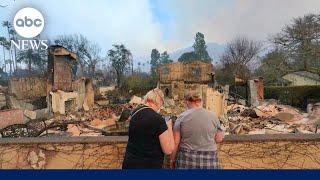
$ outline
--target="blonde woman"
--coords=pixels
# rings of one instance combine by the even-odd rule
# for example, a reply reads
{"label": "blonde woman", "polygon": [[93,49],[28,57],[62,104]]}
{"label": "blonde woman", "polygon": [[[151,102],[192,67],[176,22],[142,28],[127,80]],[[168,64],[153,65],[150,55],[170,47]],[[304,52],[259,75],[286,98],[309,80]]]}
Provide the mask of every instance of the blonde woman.
{"label": "blonde woman", "polygon": [[164,154],[168,155],[172,153],[174,146],[172,127],[172,122],[170,119],[167,123],[158,113],[163,105],[164,103],[164,93],[159,89],[157,88],[152,90],[147,93],[144,99],[144,103],[135,108],[131,114],[129,129],[129,137],[125,155],[122,167],[124,169],[158,169],[162,168],[163,164]]}

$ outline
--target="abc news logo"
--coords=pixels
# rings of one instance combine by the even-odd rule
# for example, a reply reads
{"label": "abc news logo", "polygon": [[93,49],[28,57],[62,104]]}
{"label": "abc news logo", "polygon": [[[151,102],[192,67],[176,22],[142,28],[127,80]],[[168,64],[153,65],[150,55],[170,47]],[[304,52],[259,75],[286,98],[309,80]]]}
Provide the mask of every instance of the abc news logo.
{"label": "abc news logo", "polygon": [[24,38],[28,38],[28,39],[19,40],[13,41],[15,40],[11,40],[11,45],[20,50],[32,49],[34,50],[41,49],[43,50],[48,48],[48,40],[35,40],[29,39],[37,36],[43,31],[45,22],[43,16],[40,11],[30,7],[27,7],[22,9],[17,12],[14,18],[14,23],[13,21],[14,28],[18,35]]}
{"label": "abc news logo", "polygon": [[41,19],[37,19],[33,20],[29,18],[26,16],[25,15],[25,19],[17,19],[16,24],[17,27],[32,27],[33,25],[37,27],[41,27],[42,23],[42,20]]}

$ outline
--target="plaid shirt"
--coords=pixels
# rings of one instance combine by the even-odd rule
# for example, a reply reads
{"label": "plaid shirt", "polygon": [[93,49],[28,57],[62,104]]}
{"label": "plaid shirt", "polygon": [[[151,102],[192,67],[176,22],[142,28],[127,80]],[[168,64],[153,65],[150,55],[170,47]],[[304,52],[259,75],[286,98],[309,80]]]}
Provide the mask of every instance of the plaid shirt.
{"label": "plaid shirt", "polygon": [[179,148],[178,155],[177,153],[176,168],[179,169],[219,169],[219,165],[218,161],[217,152],[215,151],[196,151],[183,148]]}

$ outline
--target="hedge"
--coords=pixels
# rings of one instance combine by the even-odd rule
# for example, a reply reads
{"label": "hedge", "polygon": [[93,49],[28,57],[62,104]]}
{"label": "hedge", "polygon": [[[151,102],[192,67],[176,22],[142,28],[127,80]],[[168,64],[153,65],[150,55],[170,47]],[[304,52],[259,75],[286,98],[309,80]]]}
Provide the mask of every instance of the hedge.
{"label": "hedge", "polygon": [[289,86],[281,87],[275,86],[271,86],[269,87],[265,87],[265,99],[275,99],[280,100],[281,103],[290,105],[298,107],[305,108],[309,102],[310,103],[320,102],[320,86]]}

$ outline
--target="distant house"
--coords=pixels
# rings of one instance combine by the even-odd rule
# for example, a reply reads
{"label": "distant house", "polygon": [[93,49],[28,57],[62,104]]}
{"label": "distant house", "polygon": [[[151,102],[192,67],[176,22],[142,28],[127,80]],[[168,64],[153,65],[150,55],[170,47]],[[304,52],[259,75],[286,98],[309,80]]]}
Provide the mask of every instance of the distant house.
{"label": "distant house", "polygon": [[293,86],[309,86],[320,85],[320,75],[318,74],[307,71],[296,71],[282,76],[282,79],[287,82],[286,85]]}

